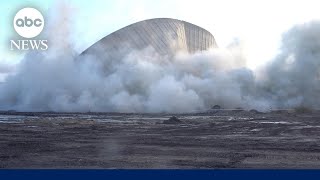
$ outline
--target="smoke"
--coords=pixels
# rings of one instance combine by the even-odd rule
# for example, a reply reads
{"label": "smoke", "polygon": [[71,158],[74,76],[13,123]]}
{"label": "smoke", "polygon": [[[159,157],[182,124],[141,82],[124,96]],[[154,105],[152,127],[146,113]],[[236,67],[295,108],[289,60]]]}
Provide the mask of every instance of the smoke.
{"label": "smoke", "polygon": [[0,109],[5,110],[12,109],[20,111],[71,111],[84,112],[88,111],[111,112],[183,112],[204,111],[217,104],[225,108],[238,108],[266,110],[273,108],[293,108],[299,106],[314,108],[320,108],[320,101],[316,101],[320,94],[320,22],[312,22],[294,27],[284,35],[281,51],[276,57],[262,68],[256,71],[246,68],[246,58],[243,51],[241,42],[237,41],[226,48],[214,49],[190,55],[181,53],[171,58],[161,56],[155,52],[153,48],[149,47],[140,51],[133,51],[125,56],[121,61],[103,62],[95,57],[104,55],[88,55],[80,57],[75,53],[70,35],[70,14],[64,15],[71,10],[66,9],[59,14],[63,16],[51,20],[51,24],[61,24],[59,29],[47,28],[50,50],[43,52],[36,51],[27,53],[14,74],[9,75],[0,87]]}
{"label": "smoke", "polygon": [[0,63],[0,74],[3,73],[3,74],[12,72],[13,68],[13,67],[14,66],[3,63]]}
{"label": "smoke", "polygon": [[7,63],[1,63],[1,60],[0,62],[0,86],[1,84],[1,83],[5,78],[8,74],[14,72],[15,68],[15,66]]}
{"label": "smoke", "polygon": [[301,106],[312,108],[320,108],[320,101],[316,99],[320,94],[320,36],[319,38],[320,30],[320,22],[315,21],[293,27],[292,29],[283,36],[283,40],[281,52],[270,64],[266,65],[263,80],[257,81],[259,93],[256,96],[264,97],[270,100],[270,105],[274,107],[282,107],[287,108]]}

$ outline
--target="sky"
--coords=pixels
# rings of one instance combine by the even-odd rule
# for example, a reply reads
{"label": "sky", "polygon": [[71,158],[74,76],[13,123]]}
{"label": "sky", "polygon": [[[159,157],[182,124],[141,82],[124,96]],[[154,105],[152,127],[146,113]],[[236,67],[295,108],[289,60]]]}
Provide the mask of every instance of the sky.
{"label": "sky", "polygon": [[12,23],[13,17],[18,10],[24,7],[34,7],[41,11],[45,19],[60,12],[59,3],[70,7],[72,19],[70,23],[72,34],[72,39],[75,50],[79,53],[103,37],[123,27],[138,21],[147,19],[164,17],[184,20],[202,27],[211,32],[214,36],[219,47],[226,47],[235,40],[240,40],[244,45],[246,54],[248,58],[248,67],[255,68],[269,60],[276,54],[280,44],[282,34],[296,24],[299,24],[314,20],[320,20],[319,6],[320,4],[318,0],[298,0],[294,1],[284,0],[92,0],[88,1],[82,0],[62,0],[58,1],[50,0],[10,0],[10,1],[0,1],[0,10],[1,14],[0,21],[0,78],[12,67],[19,62],[23,55],[22,53],[13,52],[9,50],[11,37],[15,36]]}

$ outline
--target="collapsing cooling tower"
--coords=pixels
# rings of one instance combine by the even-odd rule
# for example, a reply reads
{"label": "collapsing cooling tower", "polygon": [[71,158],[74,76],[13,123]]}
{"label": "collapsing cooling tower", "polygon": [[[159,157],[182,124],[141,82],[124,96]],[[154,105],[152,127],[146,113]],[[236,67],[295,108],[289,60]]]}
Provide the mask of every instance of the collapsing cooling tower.
{"label": "collapsing cooling tower", "polygon": [[164,18],[154,19],[146,20],[132,24],[117,31],[105,37],[94,44],[82,53],[81,55],[89,54],[100,60],[107,60],[116,61],[122,58],[133,50],[142,50],[149,47],[153,48],[159,55],[173,56],[178,52],[184,52],[193,53],[206,50],[217,46],[214,38],[212,34],[206,30],[202,28],[187,22],[174,19]]}

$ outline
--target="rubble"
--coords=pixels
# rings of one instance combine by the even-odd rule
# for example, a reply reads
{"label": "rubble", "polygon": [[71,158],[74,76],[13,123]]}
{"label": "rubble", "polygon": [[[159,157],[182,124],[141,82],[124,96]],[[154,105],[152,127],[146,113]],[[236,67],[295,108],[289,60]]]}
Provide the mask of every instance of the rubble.
{"label": "rubble", "polygon": [[217,105],[214,105],[211,109],[217,110],[221,109],[221,106]]}
{"label": "rubble", "polygon": [[163,123],[164,124],[179,124],[183,122],[175,116],[170,117],[168,120],[164,120]]}

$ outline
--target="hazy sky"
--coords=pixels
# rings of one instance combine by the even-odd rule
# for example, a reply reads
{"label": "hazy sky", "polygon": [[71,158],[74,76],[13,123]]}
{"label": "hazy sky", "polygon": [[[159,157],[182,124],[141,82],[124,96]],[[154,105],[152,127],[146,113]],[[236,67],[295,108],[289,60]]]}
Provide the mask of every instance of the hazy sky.
{"label": "hazy sky", "polygon": [[[215,37],[217,42],[220,47],[225,47],[235,39],[238,39],[244,42],[249,60],[248,67],[254,67],[264,62],[272,57],[276,52],[281,38],[281,34],[287,30],[295,24],[303,23],[312,20],[316,20],[320,19],[319,7],[320,3],[316,0],[298,0],[294,1],[284,0],[183,0],[92,0],[88,1],[74,0],[67,0],[63,2],[71,8],[73,40],[76,50],[80,52],[101,38],[118,29],[135,22],[142,20],[151,18],[164,17],[174,18],[187,21],[200,26],[210,31]],[[4,64],[13,64],[18,62],[22,55],[9,51],[10,44],[9,40],[15,32],[12,29],[12,21],[15,13],[23,7],[35,7],[41,10],[46,19],[50,14],[55,14],[59,13],[57,1],[49,0],[31,0],[27,1],[19,0],[11,0],[9,1],[0,1],[0,8],[1,13],[0,22],[0,67]]]}

